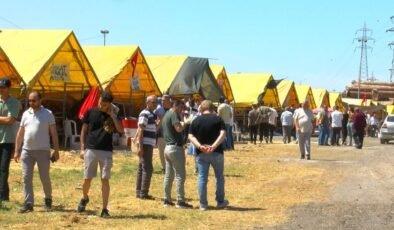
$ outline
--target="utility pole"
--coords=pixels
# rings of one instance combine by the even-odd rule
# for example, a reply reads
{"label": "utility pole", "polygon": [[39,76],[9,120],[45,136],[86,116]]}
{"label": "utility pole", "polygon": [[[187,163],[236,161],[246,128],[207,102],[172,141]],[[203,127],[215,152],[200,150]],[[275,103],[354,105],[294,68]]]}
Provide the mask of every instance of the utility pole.
{"label": "utility pole", "polygon": [[109,34],[109,30],[101,30],[99,31],[103,34],[104,40],[104,46],[106,46],[106,35]]}
{"label": "utility pole", "polygon": [[366,44],[369,40],[376,41],[372,37],[367,36],[369,35],[367,34],[372,35],[372,30],[367,28],[365,23],[364,22],[364,27],[359,29],[355,32],[355,36],[359,35],[361,32],[361,36],[353,38],[355,39],[353,40],[357,40],[360,44],[361,45],[355,48],[360,48],[361,52],[360,61],[359,71],[358,80],[358,98],[360,98],[360,87],[361,81],[364,77],[366,80],[370,80],[368,76],[368,67],[367,50],[372,48]]}
{"label": "utility pole", "polygon": [[[391,83],[393,78],[394,72],[394,48],[393,50],[394,45],[394,41],[390,42],[388,45],[393,51],[392,66],[389,70],[390,72],[390,83]],[[385,31],[388,32],[394,32],[394,27],[391,28]],[[391,16],[390,18],[393,23],[394,16]]]}

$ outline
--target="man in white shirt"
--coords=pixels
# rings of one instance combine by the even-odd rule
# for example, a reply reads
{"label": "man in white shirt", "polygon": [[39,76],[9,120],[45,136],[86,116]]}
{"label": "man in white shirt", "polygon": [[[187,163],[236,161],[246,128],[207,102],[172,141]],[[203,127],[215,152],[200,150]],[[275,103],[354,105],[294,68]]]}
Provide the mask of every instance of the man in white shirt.
{"label": "man in white shirt", "polygon": [[281,115],[281,120],[283,136],[283,142],[284,144],[292,142],[291,141],[291,131],[293,124],[293,115],[289,108],[287,107],[283,113]]}
{"label": "man in white shirt", "polygon": [[294,120],[296,128],[296,132],[297,132],[299,136],[298,138],[300,151],[301,155],[301,159],[307,158],[307,160],[310,160],[311,151],[310,150],[310,142],[311,136],[313,129],[313,122],[314,118],[313,113],[309,108],[309,101],[306,100],[303,104],[302,102],[302,108],[298,109],[296,113],[294,115]]}
{"label": "man in white shirt", "polygon": [[269,116],[269,139],[270,143],[272,143],[274,131],[277,125],[277,120],[278,114],[276,110],[271,106],[273,105],[270,105],[270,108],[272,112],[271,113]]}
{"label": "man in white shirt", "polygon": [[340,135],[342,127],[343,113],[339,112],[337,106],[334,106],[333,109],[334,110],[331,114],[331,118],[332,122],[331,123],[333,132],[332,133],[331,144],[332,146],[335,145],[339,146],[340,144],[339,143]]}

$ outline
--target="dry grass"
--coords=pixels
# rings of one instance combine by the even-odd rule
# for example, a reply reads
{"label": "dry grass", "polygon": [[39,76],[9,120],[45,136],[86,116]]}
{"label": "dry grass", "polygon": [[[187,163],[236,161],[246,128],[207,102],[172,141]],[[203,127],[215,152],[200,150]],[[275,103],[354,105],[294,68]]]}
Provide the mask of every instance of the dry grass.
{"label": "dry grass", "polygon": [[[173,208],[163,208],[160,199],[163,195],[163,175],[157,171],[160,170],[157,152],[155,152],[154,159],[155,172],[152,179],[151,194],[156,197],[156,201],[142,201],[135,198],[136,155],[115,154],[111,183],[110,212],[113,218],[105,220],[96,217],[101,209],[100,181],[95,178],[91,189],[87,215],[74,212],[81,195],[82,169],[82,162],[77,155],[65,152],[61,154],[62,160],[52,166],[51,172],[55,211],[47,213],[43,211],[43,191],[36,171],[34,179],[34,184],[36,203],[35,212],[23,215],[16,214],[22,202],[23,196],[20,165],[12,162],[10,179],[11,187],[11,202],[5,203],[0,211],[0,228],[21,229],[37,227],[43,229],[61,229],[65,228],[88,229],[234,229],[249,229],[274,226],[286,221],[291,207],[309,202],[323,202],[327,196],[329,187],[337,179],[326,175],[330,172],[323,167],[299,161],[297,146],[293,144],[286,145],[278,144],[257,146],[245,144],[236,145],[236,151],[226,152],[225,161],[226,197],[231,202],[228,210],[210,210],[203,212],[198,210],[197,178],[194,174],[194,163],[192,157],[187,156],[187,167],[186,196],[196,208],[191,210],[180,210]],[[215,179],[211,174],[208,187],[210,205],[214,205]]]}

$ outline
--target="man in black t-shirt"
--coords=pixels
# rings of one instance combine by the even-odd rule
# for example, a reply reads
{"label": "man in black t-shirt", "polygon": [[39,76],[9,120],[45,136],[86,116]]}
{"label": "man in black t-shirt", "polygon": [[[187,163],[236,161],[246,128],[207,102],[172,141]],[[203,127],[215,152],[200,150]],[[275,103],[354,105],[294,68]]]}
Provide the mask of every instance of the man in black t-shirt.
{"label": "man in black t-shirt", "polygon": [[204,211],[208,208],[207,193],[208,172],[211,164],[213,166],[217,183],[216,184],[216,194],[217,208],[224,208],[230,203],[225,199],[224,182],[224,160],[222,144],[223,140],[224,140],[226,127],[222,118],[213,113],[213,107],[212,102],[208,100],[204,100],[201,104],[202,115],[195,118],[190,126],[189,135],[189,139],[196,147],[197,156],[196,158],[198,169],[198,187],[200,202],[200,210]]}
{"label": "man in black t-shirt", "polygon": [[116,131],[121,133],[123,132],[123,128],[117,116],[117,112],[115,108],[112,104],[113,98],[111,94],[107,92],[103,92],[99,100],[98,107],[88,110],[85,114],[82,121],[83,123],[80,138],[81,136],[81,149],[80,156],[84,161],[84,173],[83,196],[78,206],[78,212],[81,212],[85,211],[86,206],[89,201],[88,193],[91,185],[92,178],[96,176],[97,172],[97,167],[99,164],[101,171],[102,193],[103,205],[101,217],[105,218],[110,216],[107,209],[110,189],[109,181],[110,177],[110,172],[112,165],[112,153],[113,149],[112,142],[112,133]]}

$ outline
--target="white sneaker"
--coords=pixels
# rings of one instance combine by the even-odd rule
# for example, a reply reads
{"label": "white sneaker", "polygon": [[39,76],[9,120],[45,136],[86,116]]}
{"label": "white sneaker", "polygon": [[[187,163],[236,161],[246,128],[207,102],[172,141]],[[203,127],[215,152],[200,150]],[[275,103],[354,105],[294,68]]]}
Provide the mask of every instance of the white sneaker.
{"label": "white sneaker", "polygon": [[199,207],[200,211],[206,211],[207,209],[207,207],[201,206]]}
{"label": "white sneaker", "polygon": [[229,205],[229,201],[227,200],[222,201],[224,202],[218,203],[216,207],[219,209],[223,209],[227,207]]}

